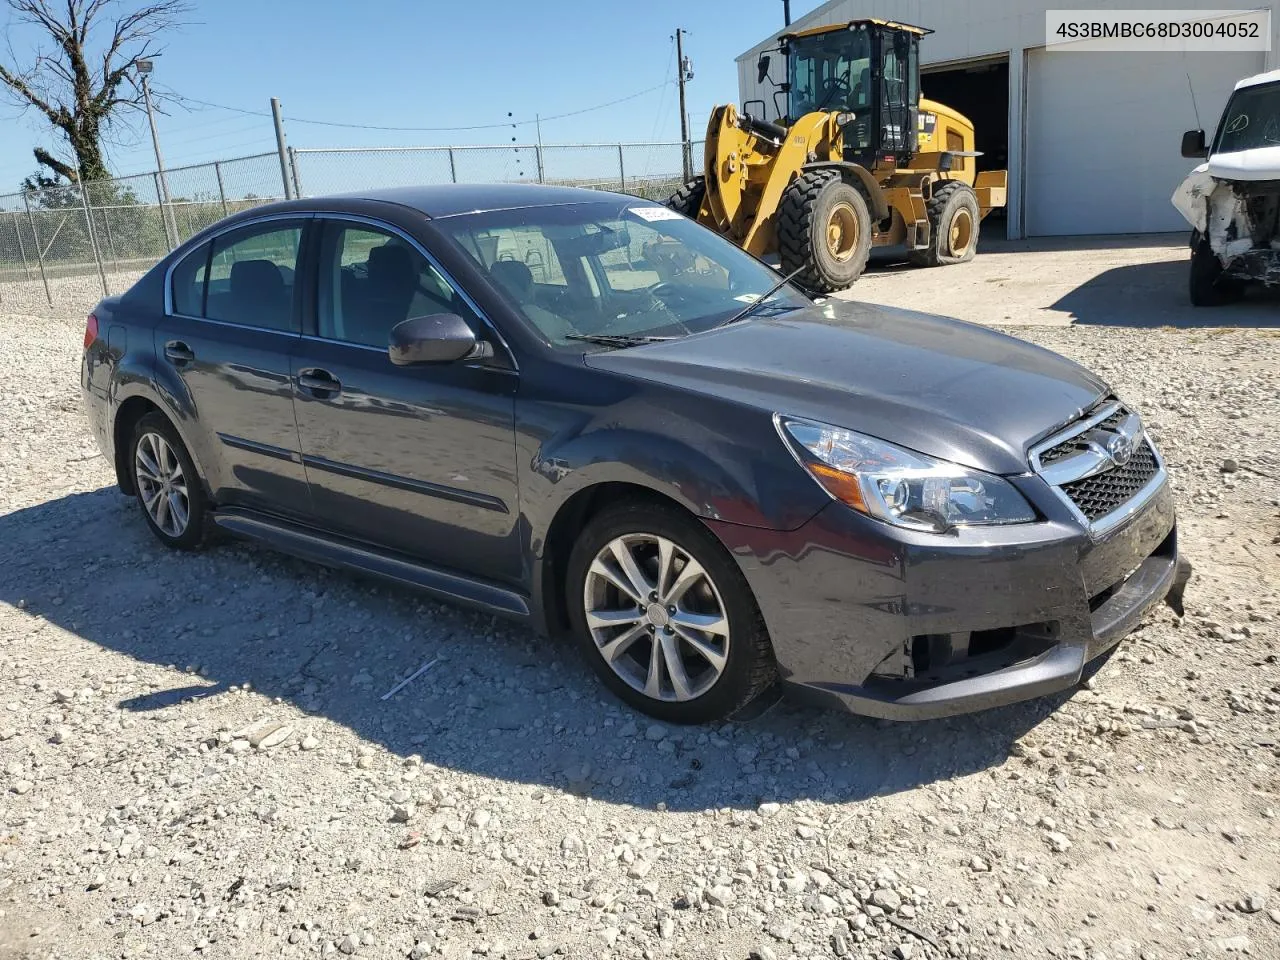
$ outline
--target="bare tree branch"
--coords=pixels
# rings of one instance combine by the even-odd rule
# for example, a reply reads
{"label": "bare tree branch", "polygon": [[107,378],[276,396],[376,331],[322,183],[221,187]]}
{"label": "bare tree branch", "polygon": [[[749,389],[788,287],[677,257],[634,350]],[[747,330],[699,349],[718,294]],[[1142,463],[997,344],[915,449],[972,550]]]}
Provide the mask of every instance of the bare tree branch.
{"label": "bare tree branch", "polygon": [[135,82],[132,92],[122,86],[136,74],[138,61],[158,55],[157,38],[178,25],[188,11],[187,0],[143,0],[110,20],[107,15],[121,0],[2,0],[12,11],[12,22],[33,28],[52,41],[52,49],[39,49],[22,64],[9,44],[9,56],[0,55],[0,89],[21,107],[37,109],[61,135],[75,157],[75,166],[64,162],[42,147],[36,151],[37,162],[62,177],[75,181],[79,170],[90,180],[107,177],[101,135],[123,111],[141,104],[141,95]]}

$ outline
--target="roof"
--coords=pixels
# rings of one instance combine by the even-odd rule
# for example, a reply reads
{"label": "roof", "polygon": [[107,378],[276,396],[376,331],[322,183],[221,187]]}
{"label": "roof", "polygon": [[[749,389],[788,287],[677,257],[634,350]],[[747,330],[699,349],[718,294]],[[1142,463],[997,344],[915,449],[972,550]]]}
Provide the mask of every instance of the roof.
{"label": "roof", "polygon": [[1247,87],[1280,81],[1280,70],[1273,70],[1268,72],[1262,73],[1242,79],[1236,83],[1235,88],[1236,90]]}
{"label": "roof", "polygon": [[780,37],[801,37],[845,30],[858,25],[870,24],[898,29],[924,36],[934,31],[928,29],[900,22],[875,18],[862,18],[828,25],[821,25],[795,31],[784,31]]}
{"label": "roof", "polygon": [[[450,184],[400,187],[353,192],[337,195],[346,199],[390,202],[415,209],[434,219],[462,214],[528,207],[604,201],[619,199],[619,195],[596,190],[536,184],[505,183],[493,184]],[[313,205],[318,198],[308,198]]]}

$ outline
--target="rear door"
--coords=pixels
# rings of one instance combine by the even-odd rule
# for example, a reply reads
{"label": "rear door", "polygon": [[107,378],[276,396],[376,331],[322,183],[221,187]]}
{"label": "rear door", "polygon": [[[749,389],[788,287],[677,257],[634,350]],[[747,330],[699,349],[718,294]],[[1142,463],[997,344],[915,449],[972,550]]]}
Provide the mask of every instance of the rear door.
{"label": "rear door", "polygon": [[[369,220],[317,218],[317,311],[294,363],[298,430],[317,521],[329,529],[445,567],[497,580],[520,581],[520,555],[516,533],[518,510],[515,463],[514,400],[518,378],[510,357],[471,304],[414,241],[393,228]],[[389,332],[398,323],[413,317],[447,312],[461,315],[496,349],[493,358],[407,367],[393,365],[388,357]]]}
{"label": "rear door", "polygon": [[302,285],[297,282],[309,217],[294,217],[257,220],[216,236],[179,261],[171,271],[164,318],[154,331],[157,362],[167,369],[166,381],[180,384],[187,395],[184,405],[194,412],[193,423],[184,425],[218,504],[244,506],[302,518],[310,514],[309,494],[299,448],[290,367],[291,355],[300,343]]}

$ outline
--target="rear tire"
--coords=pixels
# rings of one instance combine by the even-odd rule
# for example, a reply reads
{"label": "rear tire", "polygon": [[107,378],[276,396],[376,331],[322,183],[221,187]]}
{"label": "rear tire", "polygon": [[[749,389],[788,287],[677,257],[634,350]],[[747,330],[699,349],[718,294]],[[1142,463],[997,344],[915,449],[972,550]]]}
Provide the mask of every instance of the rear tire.
{"label": "rear tire", "polygon": [[146,521],[153,533],[164,545],[173,549],[190,550],[199,546],[205,539],[209,505],[201,478],[176,429],[162,413],[152,411],[138,420],[129,447],[128,469],[133,473],[136,495]]}
{"label": "rear tire", "polygon": [[683,185],[665,202],[667,207],[687,217],[696,221],[705,195],[706,189],[704,177],[697,177]]}
{"label": "rear tire", "polygon": [[926,206],[930,230],[930,242],[927,248],[911,251],[908,258],[916,265],[929,267],[967,262],[975,257],[980,231],[980,210],[976,195],[972,188],[960,181],[945,181],[936,184]]}
{"label": "rear tire", "polygon": [[829,293],[850,287],[864,271],[871,247],[872,223],[866,199],[860,190],[847,182],[835,170],[822,169],[806,172],[792,182],[783,193],[777,216],[776,227],[782,273],[798,271],[797,282],[812,293]]}
{"label": "rear tire", "polygon": [[747,582],[733,558],[703,525],[674,507],[633,500],[609,508],[594,516],[581,531],[569,558],[566,581],[566,602],[575,641],[604,684],[630,706],[665,722],[689,724],[720,720],[733,715],[774,684],[777,666],[765,625]]}

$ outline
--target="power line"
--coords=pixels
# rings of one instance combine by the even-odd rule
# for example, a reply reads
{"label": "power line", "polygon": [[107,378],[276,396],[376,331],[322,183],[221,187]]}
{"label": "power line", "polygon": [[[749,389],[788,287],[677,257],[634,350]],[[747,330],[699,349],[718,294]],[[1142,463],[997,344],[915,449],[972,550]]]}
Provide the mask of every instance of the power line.
{"label": "power line", "polygon": [[[533,125],[539,120],[528,120],[477,125],[450,127],[422,127],[373,125],[291,117],[284,117],[288,122],[332,127],[390,132],[459,132],[508,128],[512,126]],[[639,92],[589,107],[556,115],[540,117],[542,122],[568,118],[613,106],[636,99],[671,85],[673,81],[667,80]],[[271,118],[271,113],[243,109],[186,97],[178,96],[180,101],[210,108],[225,110],[251,116]]]}

